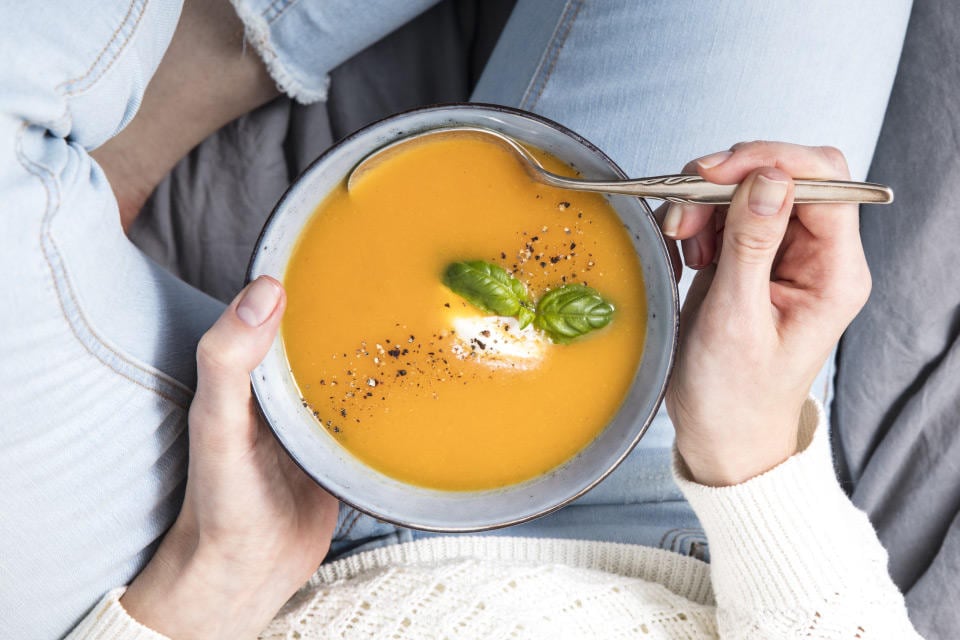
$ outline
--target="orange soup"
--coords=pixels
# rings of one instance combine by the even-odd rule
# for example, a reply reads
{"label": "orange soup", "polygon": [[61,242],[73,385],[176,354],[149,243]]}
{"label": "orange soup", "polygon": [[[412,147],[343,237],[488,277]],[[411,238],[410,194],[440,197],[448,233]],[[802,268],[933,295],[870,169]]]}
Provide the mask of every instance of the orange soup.
{"label": "orange soup", "polygon": [[[366,174],[349,193],[343,184],[322,203],[302,233],[285,273],[288,305],[281,333],[293,376],[318,425],[364,463],[398,480],[440,490],[484,490],[532,479],[565,462],[591,442],[616,413],[632,383],[644,345],[646,310],[641,268],[626,230],[609,204],[599,195],[559,190],[534,183],[515,158],[495,144],[466,136],[422,142],[393,156]],[[522,329],[516,320],[484,313],[442,284],[444,271],[451,262],[479,259],[504,268],[525,284],[533,300],[562,284],[583,283],[596,290],[616,308],[610,324],[566,344],[555,344],[532,326]],[[536,153],[549,170],[575,176],[572,169],[546,154]]]}

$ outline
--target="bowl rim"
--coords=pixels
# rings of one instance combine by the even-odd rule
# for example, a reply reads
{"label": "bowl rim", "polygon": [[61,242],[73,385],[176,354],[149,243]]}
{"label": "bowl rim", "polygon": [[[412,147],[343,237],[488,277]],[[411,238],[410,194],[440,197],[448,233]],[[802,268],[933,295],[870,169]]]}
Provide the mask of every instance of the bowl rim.
{"label": "bowl rim", "polygon": [[[513,519],[478,527],[438,526],[412,523],[386,513],[378,513],[359,505],[332,489],[315,474],[310,472],[297,454],[291,450],[279,435],[263,409],[260,393],[254,372],[250,376],[252,393],[259,416],[269,428],[274,438],[288,456],[306,475],[337,500],[361,513],[397,526],[435,533],[466,533],[496,530],[525,523],[556,512],[589,492],[610,475],[631,454],[645,434],[662,405],[674,368],[678,346],[680,313],[679,292],[676,280],[671,278],[671,285],[668,289],[673,320],[671,330],[671,342],[666,364],[666,373],[656,394],[652,408],[633,438],[616,459],[591,482],[550,507]],[[250,284],[262,243],[298,183],[318,165],[342,146],[369,130],[389,122],[423,112],[433,112],[466,108],[509,114],[537,121],[571,138],[591,151],[619,177],[625,180],[629,177],[605,152],[578,133],[544,116],[521,109],[491,103],[473,102],[448,102],[420,106],[400,111],[370,122],[333,143],[305,167],[284,190],[264,222],[250,256],[245,275],[244,286]],[[665,261],[668,273],[673,273],[673,265],[664,236],[659,232],[656,237],[661,259]],[[643,211],[654,223],[654,227],[659,230],[653,210],[644,198],[637,197]],[[522,482],[511,486],[523,486]]]}

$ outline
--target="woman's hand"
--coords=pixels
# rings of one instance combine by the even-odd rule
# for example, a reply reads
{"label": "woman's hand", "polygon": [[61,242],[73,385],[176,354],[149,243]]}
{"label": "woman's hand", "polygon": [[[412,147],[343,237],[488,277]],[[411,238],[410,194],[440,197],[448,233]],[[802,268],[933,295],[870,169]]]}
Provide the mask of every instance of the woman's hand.
{"label": "woman's hand", "polygon": [[728,209],[699,205],[672,205],[663,222],[664,234],[682,242],[687,264],[699,270],[681,314],[680,345],[676,366],[665,403],[677,430],[677,448],[697,482],[717,486],[737,484],[773,468],[796,452],[799,414],[814,379],[842,333],[864,304],[870,291],[870,278],[860,239],[857,205],[845,204],[793,205],[793,176],[814,179],[850,179],[845,161],[837,149],[803,147],[780,143],[755,142],[736,145],[731,152],[720,152],[691,163],[685,169],[718,184],[741,183]]}
{"label": "woman's hand", "polygon": [[198,349],[198,389],[189,413],[189,465],[183,509],[150,563],[133,582],[120,601],[131,616],[147,626],[177,640],[188,638],[255,638],[285,602],[319,566],[328,549],[337,514],[337,501],[314,483],[292,462],[260,419],[251,396],[249,374],[264,357],[277,332],[285,306],[285,294],[279,282],[263,276],[246,287],[202,339]]}

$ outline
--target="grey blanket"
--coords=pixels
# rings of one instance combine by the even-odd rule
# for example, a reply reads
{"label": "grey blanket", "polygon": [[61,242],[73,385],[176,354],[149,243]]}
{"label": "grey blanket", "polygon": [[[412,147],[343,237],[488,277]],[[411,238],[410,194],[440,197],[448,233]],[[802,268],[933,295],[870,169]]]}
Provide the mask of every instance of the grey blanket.
{"label": "grey blanket", "polygon": [[960,279],[952,272],[960,257],[960,77],[960,4],[953,0],[915,2],[902,57],[870,175],[871,180],[895,185],[897,202],[891,207],[864,207],[861,219],[863,240],[875,282],[870,302],[847,332],[841,344],[834,410],[834,439],[844,479],[855,503],[868,513],[890,555],[890,572],[905,592],[912,619],[926,638],[960,638],[960,359]]}
{"label": "grey blanket", "polygon": [[[916,2],[901,64],[872,171],[872,179],[896,186],[897,202],[893,207],[864,209],[863,234],[875,281],[870,303],[845,336],[840,353],[834,431],[839,470],[856,504],[868,512],[889,552],[891,574],[906,594],[913,621],[927,638],[960,638],[960,428],[960,395],[956,391],[960,373],[958,286],[952,275],[954,244],[960,236],[960,134],[960,55],[955,43],[960,32],[960,5],[952,0]],[[444,2],[334,71],[329,102],[305,107],[281,98],[229,125],[195,149],[158,188],[132,231],[133,239],[152,257],[191,284],[226,302],[242,287],[246,263],[264,219],[289,182],[333,141],[373,120],[407,108],[437,102],[465,100],[513,4],[510,0],[491,2]]]}

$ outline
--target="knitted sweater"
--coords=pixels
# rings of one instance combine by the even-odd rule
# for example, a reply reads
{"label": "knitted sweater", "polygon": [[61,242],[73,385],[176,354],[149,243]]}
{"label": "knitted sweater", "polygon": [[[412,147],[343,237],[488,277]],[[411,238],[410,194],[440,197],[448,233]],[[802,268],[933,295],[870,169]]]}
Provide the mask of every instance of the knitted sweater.
{"label": "knitted sweater", "polygon": [[[904,601],[887,574],[886,555],[865,515],[851,504],[834,478],[822,409],[812,400],[803,409],[797,453],[778,467],[735,487],[712,488],[693,483],[681,459],[674,457],[678,483],[703,523],[710,545],[711,565],[664,550],[604,542],[475,536],[433,538],[380,548],[325,565],[286,605],[260,637],[266,640],[332,638],[394,638],[404,640],[432,638],[756,638],[919,639],[908,619]],[[119,603],[122,587],[109,592],[72,633],[69,640],[164,640],[162,636],[132,620]]]}

